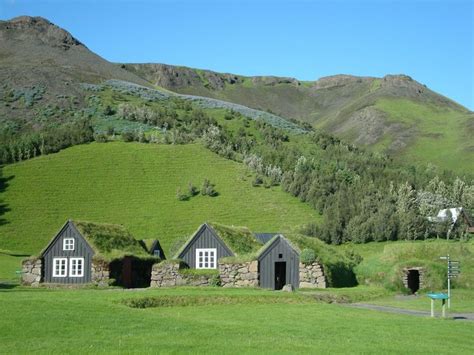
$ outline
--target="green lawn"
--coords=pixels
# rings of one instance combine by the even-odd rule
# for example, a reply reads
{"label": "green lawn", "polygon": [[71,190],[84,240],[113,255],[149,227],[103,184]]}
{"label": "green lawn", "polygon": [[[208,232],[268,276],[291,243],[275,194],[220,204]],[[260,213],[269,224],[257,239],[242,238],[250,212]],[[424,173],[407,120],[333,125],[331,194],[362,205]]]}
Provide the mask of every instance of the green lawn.
{"label": "green lawn", "polygon": [[[435,349],[440,353],[470,353],[474,345],[474,323],[453,321],[389,314],[315,302],[298,294],[285,294],[268,291],[210,288],[195,289],[191,288],[131,291],[117,290],[40,290],[19,288],[0,292],[0,353],[16,353],[39,352],[43,353],[104,352],[219,353],[430,353]],[[228,304],[211,304],[199,306],[177,306],[141,309],[130,308],[121,303],[122,299],[146,296],[198,296],[206,298],[231,297],[236,301]],[[236,302],[242,297],[242,303]]]}
{"label": "green lawn", "polygon": [[[399,297],[391,296],[383,297],[375,300],[371,300],[367,303],[403,308],[406,309],[410,309],[428,311],[430,310],[430,298],[426,296],[426,293],[422,293],[417,297]],[[460,289],[453,289],[451,295],[451,307],[450,312],[459,313],[465,312],[470,313],[474,313],[474,295],[472,290]],[[435,306],[438,312],[441,310],[441,301],[436,301]]]}
{"label": "green lawn", "polygon": [[[2,217],[7,223],[0,225],[0,249],[36,253],[40,251],[69,218],[79,220],[123,224],[138,238],[158,238],[167,253],[176,238],[190,235],[204,221],[212,221],[224,224],[246,226],[255,231],[284,231],[320,217],[307,205],[276,187],[268,188],[251,186],[252,177],[243,165],[220,157],[197,144],[178,146],[114,142],[103,144],[96,143],[72,147],[58,153],[3,167],[3,176],[9,180],[8,185],[0,197],[9,210]],[[185,192],[190,181],[199,188],[205,178],[210,179],[219,193],[218,197],[196,196],[187,201],[177,201],[176,191],[179,186]]]}
{"label": "green lawn", "polygon": [[12,254],[8,252],[2,252],[0,249],[0,282],[4,281],[10,283],[19,282],[20,276],[15,272],[20,270],[21,261],[26,257],[20,254]]}

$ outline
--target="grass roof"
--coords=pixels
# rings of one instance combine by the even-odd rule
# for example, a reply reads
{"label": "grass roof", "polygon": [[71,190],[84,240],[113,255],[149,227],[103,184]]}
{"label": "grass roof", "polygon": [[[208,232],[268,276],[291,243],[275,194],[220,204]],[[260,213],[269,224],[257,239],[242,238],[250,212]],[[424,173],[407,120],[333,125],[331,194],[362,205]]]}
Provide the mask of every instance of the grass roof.
{"label": "grass roof", "polygon": [[97,257],[107,260],[117,259],[126,256],[133,256],[141,258],[147,258],[151,257],[149,253],[143,247],[140,242],[134,238],[126,228],[120,225],[110,224],[103,224],[81,221],[72,221],[78,230],[89,243],[95,252]]}
{"label": "grass roof", "polygon": [[261,245],[255,238],[252,232],[248,228],[244,227],[227,226],[216,223],[207,223],[218,235],[234,253],[238,255],[242,255],[256,252],[260,249]]}
{"label": "grass roof", "polygon": [[[232,252],[237,255],[244,255],[254,253],[260,249],[261,245],[255,238],[252,232],[248,228],[244,227],[227,226],[216,223],[207,223],[208,226],[214,230],[214,231],[223,241]],[[185,250],[187,246],[201,229],[203,226],[202,224],[193,235],[186,240],[175,254],[175,258],[178,258],[181,253]]]}

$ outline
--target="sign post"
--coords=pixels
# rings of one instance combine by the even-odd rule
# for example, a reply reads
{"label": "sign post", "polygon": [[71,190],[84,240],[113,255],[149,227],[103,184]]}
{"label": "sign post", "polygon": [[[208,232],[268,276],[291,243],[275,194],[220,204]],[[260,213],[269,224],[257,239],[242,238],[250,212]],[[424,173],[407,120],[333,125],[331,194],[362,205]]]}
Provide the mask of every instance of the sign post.
{"label": "sign post", "polygon": [[442,260],[447,260],[447,271],[448,293],[448,297],[447,299],[448,309],[450,309],[451,303],[451,279],[459,276],[460,272],[460,262],[458,261],[454,261],[450,260],[450,258],[449,253],[447,256],[443,256],[439,258]]}

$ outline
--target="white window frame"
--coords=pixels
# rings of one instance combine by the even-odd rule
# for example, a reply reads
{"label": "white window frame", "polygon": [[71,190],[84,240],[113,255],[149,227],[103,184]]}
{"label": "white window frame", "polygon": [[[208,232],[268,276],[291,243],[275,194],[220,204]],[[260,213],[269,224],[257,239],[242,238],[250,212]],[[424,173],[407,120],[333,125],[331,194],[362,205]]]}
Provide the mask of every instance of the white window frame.
{"label": "white window frame", "polygon": [[[216,269],[217,267],[217,249],[215,248],[197,248],[196,251],[196,261],[195,263],[196,269]],[[207,261],[205,260],[206,256],[206,252],[207,254],[208,259]],[[206,263],[208,264],[206,267]]]}
{"label": "white window frame", "polygon": [[[79,257],[69,258],[69,277],[83,277],[84,275],[84,258]],[[74,274],[73,272],[73,261],[75,261],[76,263],[76,269]],[[78,268],[78,265],[81,265],[81,268]],[[77,262],[79,262],[80,260],[80,263]]]}
{"label": "white window frame", "polygon": [[[73,251],[75,248],[75,239],[73,238],[64,238],[63,241],[63,251]],[[66,243],[69,242],[71,243]]]}
{"label": "white window frame", "polygon": [[[68,271],[68,259],[66,258],[53,258],[53,263],[52,276],[55,277],[67,277]],[[61,264],[64,263],[64,273],[61,273]],[[57,269],[56,266],[59,262],[60,267],[59,268],[59,273],[57,273]]]}

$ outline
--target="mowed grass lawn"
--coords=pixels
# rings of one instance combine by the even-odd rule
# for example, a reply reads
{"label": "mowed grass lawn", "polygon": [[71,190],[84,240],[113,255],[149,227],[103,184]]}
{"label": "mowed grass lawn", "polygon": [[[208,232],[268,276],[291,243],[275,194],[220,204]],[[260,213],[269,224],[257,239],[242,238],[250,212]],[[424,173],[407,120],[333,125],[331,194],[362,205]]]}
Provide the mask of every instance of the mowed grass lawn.
{"label": "mowed grass lawn", "polygon": [[[136,238],[158,238],[164,248],[168,258],[170,247],[177,238],[191,235],[203,222],[212,221],[230,225],[247,226],[257,232],[274,232],[283,231],[320,218],[313,209],[276,187],[268,188],[251,186],[253,178],[243,165],[220,157],[198,144],[182,145],[162,145],[114,142],[102,144],[95,143],[73,147],[58,153],[3,167],[3,177],[8,179],[7,186],[0,196],[8,210],[2,217],[7,222],[0,225],[0,249],[20,251],[26,253],[38,253],[63,225],[68,218],[72,219],[121,224],[128,228]],[[206,177],[211,180],[220,195],[212,197],[198,195],[187,201],[178,201],[176,194],[178,187],[186,193],[189,181],[199,188]]]}
{"label": "mowed grass lawn", "polygon": [[[0,291],[0,353],[25,353],[30,352],[53,353],[129,352],[138,353],[321,353],[445,353],[471,353],[474,346],[474,322],[461,322],[382,313],[314,302],[311,297],[298,294],[287,294],[261,290],[253,290],[210,288],[182,288],[178,289],[144,290],[131,291],[123,290],[79,290],[13,289]],[[165,307],[141,309],[130,308],[120,302],[125,298],[145,296],[231,297],[234,301],[229,304],[219,304]]]}

